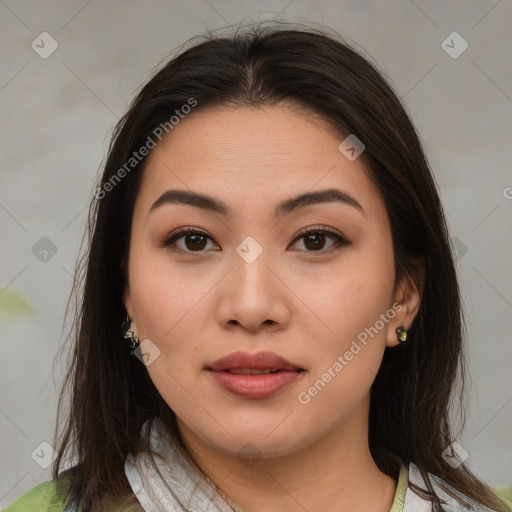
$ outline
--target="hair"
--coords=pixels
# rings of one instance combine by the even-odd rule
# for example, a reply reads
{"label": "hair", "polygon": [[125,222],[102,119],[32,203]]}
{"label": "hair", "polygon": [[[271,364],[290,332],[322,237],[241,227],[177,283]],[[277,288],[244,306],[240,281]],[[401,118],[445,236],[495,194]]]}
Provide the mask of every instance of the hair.
{"label": "hair", "polygon": [[[418,260],[424,265],[421,303],[406,343],[385,351],[382,364],[371,388],[369,423],[369,445],[374,461],[382,472],[396,477],[401,464],[414,463],[424,477],[433,473],[467,496],[495,510],[507,510],[501,500],[463,464],[454,469],[440,455],[454,440],[449,414],[455,396],[462,411],[465,372],[463,312],[451,243],[436,183],[414,127],[398,97],[377,67],[333,30],[275,23],[238,29],[231,35],[202,35],[187,41],[189,47],[168,60],[144,85],[114,129],[98,189],[91,202],[84,240],[88,248],[78,261],[67,313],[74,297],[74,318],[68,338],[74,345],[59,399],[55,437],[57,456],[52,469],[54,479],[69,477],[69,500],[81,510],[95,510],[107,502],[134,497],[123,470],[127,454],[147,449],[148,440],[140,437],[141,424],[160,418],[177,444],[182,447],[175,416],[153,384],[144,365],[129,355],[121,327],[126,316],[122,295],[126,284],[132,215],[147,157],[143,157],[126,173],[118,173],[155,132],[155,128],[169,122],[170,115],[194,99],[198,109],[214,106],[238,108],[290,105],[318,116],[340,133],[355,134],[366,146],[359,158],[381,194],[390,222],[395,262],[395,283],[402,277],[418,280],[415,266]],[[441,510],[442,502],[429,484],[428,494],[436,510]],[[73,454],[76,465],[62,472],[67,456]],[[69,411],[63,413],[65,398],[69,392]]]}

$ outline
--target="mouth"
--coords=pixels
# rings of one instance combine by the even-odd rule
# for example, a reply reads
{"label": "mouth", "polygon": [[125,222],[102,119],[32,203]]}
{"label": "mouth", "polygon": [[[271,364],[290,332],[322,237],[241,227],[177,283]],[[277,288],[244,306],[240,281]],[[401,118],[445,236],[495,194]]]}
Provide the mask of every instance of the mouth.
{"label": "mouth", "polygon": [[258,374],[275,373],[281,371],[300,371],[305,370],[299,366],[272,352],[259,352],[254,354],[238,351],[229,354],[217,360],[205,368],[208,370],[217,371],[228,371],[232,373],[245,374]]}
{"label": "mouth", "polygon": [[234,368],[232,369],[228,369],[223,371],[235,374],[242,375],[255,375],[274,374],[283,370],[277,369],[273,370],[269,368],[267,369],[245,368]]}
{"label": "mouth", "polygon": [[263,352],[252,354],[241,352],[234,352],[216,361],[205,368],[219,385],[225,390],[240,397],[256,399],[266,398],[274,395],[297,380],[306,370],[271,352]]}

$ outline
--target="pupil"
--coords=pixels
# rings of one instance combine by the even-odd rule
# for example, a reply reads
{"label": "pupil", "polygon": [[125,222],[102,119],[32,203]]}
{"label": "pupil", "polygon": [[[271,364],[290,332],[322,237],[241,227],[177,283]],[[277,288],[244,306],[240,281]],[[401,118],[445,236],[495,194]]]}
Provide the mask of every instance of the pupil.
{"label": "pupil", "polygon": [[[323,234],[311,234],[306,237],[306,241],[305,243],[306,247],[316,250],[323,247],[323,243],[320,242],[325,242],[325,235]],[[312,242],[311,248],[308,244],[308,241],[314,239],[313,244]]]}
{"label": "pupil", "polygon": [[[192,234],[194,235],[188,235],[185,239],[186,241],[186,245],[188,249],[200,249],[204,248],[205,244],[205,237],[202,235],[196,234]],[[192,239],[193,240],[191,248],[187,242],[187,241]],[[202,238],[203,239],[202,243],[202,245],[200,239]]]}

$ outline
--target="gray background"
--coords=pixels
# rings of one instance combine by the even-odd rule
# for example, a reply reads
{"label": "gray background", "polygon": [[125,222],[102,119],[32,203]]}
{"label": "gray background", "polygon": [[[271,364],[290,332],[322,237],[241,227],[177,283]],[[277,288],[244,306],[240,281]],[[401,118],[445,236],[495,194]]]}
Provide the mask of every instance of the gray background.
{"label": "gray background", "polygon": [[[511,235],[512,195],[512,95],[512,4],[509,0],[469,1],[339,1],[271,0],[258,2],[217,0],[167,1],[66,1],[37,2],[0,0],[0,101],[1,123],[0,150],[1,172],[0,203],[1,248],[0,289],[1,366],[0,427],[1,431],[0,506],[6,505],[32,486],[50,478],[50,472],[39,467],[30,454],[49,452],[39,443],[52,440],[56,406],[56,392],[62,380],[62,365],[51,366],[63,339],[64,310],[96,175],[104,157],[110,132],[136,90],[164,57],[192,35],[228,25],[275,18],[288,21],[325,23],[350,40],[357,42],[388,76],[418,128],[437,179],[459,255],[458,267],[467,310],[471,406],[464,432],[459,442],[469,454],[469,467],[491,484],[512,485],[512,347],[510,340],[512,309]],[[44,60],[30,45],[45,30],[58,42],[58,49]],[[458,58],[450,57],[440,44],[455,30],[470,44]],[[43,236],[51,240],[58,251],[41,262],[32,249]],[[456,51],[462,47],[449,41]]]}

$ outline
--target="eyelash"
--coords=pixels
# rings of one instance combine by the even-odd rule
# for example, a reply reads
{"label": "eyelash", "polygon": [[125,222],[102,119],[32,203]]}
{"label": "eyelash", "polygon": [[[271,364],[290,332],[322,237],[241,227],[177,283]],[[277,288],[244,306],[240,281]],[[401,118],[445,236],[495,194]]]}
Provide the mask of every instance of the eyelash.
{"label": "eyelash", "polygon": [[[293,241],[293,244],[302,238],[310,234],[323,234],[334,240],[335,244],[330,248],[326,250],[310,251],[304,251],[310,253],[328,253],[334,250],[338,250],[342,247],[351,244],[345,238],[331,230],[322,226],[323,227],[305,228],[299,232]],[[187,227],[182,229],[179,231],[164,239],[158,246],[162,248],[174,246],[177,240],[186,236],[187,235],[201,235],[213,240],[210,236],[203,232],[194,228]],[[180,249],[176,249],[187,254],[200,254],[207,251],[184,251]]]}

